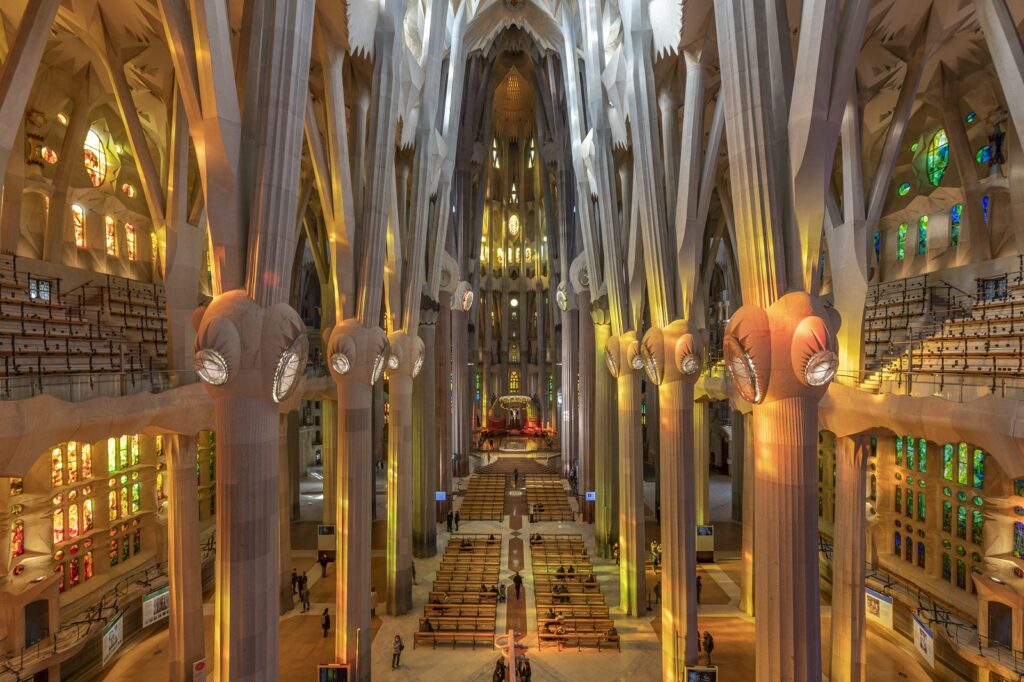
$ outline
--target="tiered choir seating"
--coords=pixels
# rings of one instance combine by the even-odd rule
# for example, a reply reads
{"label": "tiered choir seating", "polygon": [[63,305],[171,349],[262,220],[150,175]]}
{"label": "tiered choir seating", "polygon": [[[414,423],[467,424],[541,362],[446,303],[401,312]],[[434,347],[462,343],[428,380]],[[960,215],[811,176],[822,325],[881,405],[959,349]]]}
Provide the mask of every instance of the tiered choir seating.
{"label": "tiered choir seating", "polygon": [[913,323],[923,320],[928,311],[929,301],[927,276],[923,276],[875,285],[868,290],[866,301],[863,330],[866,356],[869,363],[874,359],[880,362],[893,347],[903,350],[902,344],[908,337],[908,329]]}
{"label": "tiered choir seating", "polygon": [[607,645],[614,645],[620,650],[620,639],[612,620],[581,536],[569,534],[533,534],[530,541],[534,577],[540,647],[555,645],[561,650],[566,645],[575,645],[579,649],[586,645],[597,646],[598,650]]}
{"label": "tiered choir seating", "polygon": [[526,478],[527,501],[529,506],[531,522],[550,521],[574,521],[574,516],[568,502],[562,477],[552,474],[528,474]]}
{"label": "tiered choir seating", "polygon": [[414,646],[429,643],[435,648],[438,642],[451,643],[454,648],[457,643],[470,643],[475,647],[478,643],[493,642],[496,617],[497,591],[499,577],[501,554],[501,537],[497,535],[479,534],[452,534],[439,567],[414,639]]}
{"label": "tiered choir seating", "polygon": [[466,495],[459,509],[460,519],[465,520],[502,520],[504,515],[506,479],[505,475],[481,474],[474,474],[470,479]]}
{"label": "tiered choir seating", "polygon": [[0,257],[0,355],[3,359],[3,376],[8,379],[24,376],[38,377],[90,373],[146,372],[166,369],[166,339],[163,294],[158,286],[106,275],[104,284],[87,286],[63,293],[60,278],[31,272],[31,262],[3,253]]}

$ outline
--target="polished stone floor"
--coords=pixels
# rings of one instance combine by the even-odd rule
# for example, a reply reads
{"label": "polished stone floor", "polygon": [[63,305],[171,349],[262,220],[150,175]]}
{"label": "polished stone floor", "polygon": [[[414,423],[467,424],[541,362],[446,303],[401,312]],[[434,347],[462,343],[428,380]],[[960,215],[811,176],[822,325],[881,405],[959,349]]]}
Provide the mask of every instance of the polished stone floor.
{"label": "polished stone floor", "polygon": [[[739,611],[739,526],[728,519],[731,488],[728,477],[712,478],[712,518],[722,547],[715,564],[700,566],[703,588],[698,628],[711,631],[715,637],[714,663],[720,667],[720,681],[747,681],[754,679],[754,622]],[[373,680],[434,682],[490,680],[497,651],[466,646],[413,649],[411,641],[448,534],[438,534],[439,550],[435,558],[416,561],[418,584],[414,586],[414,609],[401,617],[374,618]],[[532,599],[532,573],[529,557],[522,573],[526,582],[527,644],[535,681],[660,680],[660,612],[657,603],[641,618],[626,618],[613,607],[612,614],[622,638],[622,651],[536,649],[536,613]],[[332,639],[323,639],[318,617],[325,607],[333,612],[335,589],[333,565],[323,580],[312,549],[295,549],[292,563],[310,576],[313,604],[307,615],[297,607],[282,617],[280,640],[281,653],[280,680],[300,682],[315,679],[316,662],[329,662],[333,655]],[[933,680],[905,641],[870,625],[868,656],[870,680]],[[98,680],[162,682],[167,679],[167,630],[127,646],[116,661]],[[530,524],[522,519],[523,532],[580,533],[584,536],[608,604],[618,604],[618,579],[613,562],[599,559],[594,550],[594,526],[570,523]],[[384,521],[377,521],[373,533],[374,580],[383,603]],[[463,522],[462,531],[504,533],[503,557],[507,557],[510,531],[508,516],[504,522]],[[398,671],[390,670],[390,641],[398,632],[408,644]],[[206,604],[207,659],[213,661],[213,604]],[[499,605],[497,622],[501,628],[507,622],[506,605]],[[823,633],[828,633],[829,607],[823,604]],[[508,581],[512,572],[504,561],[500,579]],[[823,644],[824,660],[828,661],[828,636]],[[649,519],[649,533],[658,530],[653,518]],[[647,485],[648,498],[653,498],[653,485]]]}

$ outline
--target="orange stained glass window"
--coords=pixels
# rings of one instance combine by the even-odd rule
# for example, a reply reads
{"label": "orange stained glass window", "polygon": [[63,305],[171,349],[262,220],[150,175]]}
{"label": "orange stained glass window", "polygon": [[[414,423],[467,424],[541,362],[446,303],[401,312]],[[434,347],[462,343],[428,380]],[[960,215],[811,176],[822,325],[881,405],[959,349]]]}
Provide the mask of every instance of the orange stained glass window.
{"label": "orange stained glass window", "polygon": [[89,580],[93,575],[93,553],[90,551],[83,556],[83,576],[84,580]]}
{"label": "orange stained glass window", "polygon": [[98,135],[94,130],[90,130],[86,135],[83,152],[84,152],[84,166],[91,183],[93,187],[98,187],[103,184],[107,173],[107,165],[106,154],[101,141]]}
{"label": "orange stained glass window", "polygon": [[87,532],[93,528],[93,501],[90,499],[86,499],[82,505],[82,525],[81,532]]}
{"label": "orange stained glass window", "polygon": [[86,231],[85,212],[83,208],[77,204],[71,206],[72,219],[75,244],[77,248],[86,248]]}
{"label": "orange stained glass window", "polygon": [[52,486],[57,487],[63,485],[64,481],[63,468],[63,458],[61,449],[59,447],[52,450],[51,461],[51,470]]}
{"label": "orange stained glass window", "polygon": [[127,252],[129,260],[137,260],[137,241],[136,228],[130,224],[125,224]]}
{"label": "orange stained glass window", "polygon": [[24,521],[20,519],[11,523],[11,556],[16,557],[21,556],[24,552]]}
{"label": "orange stained glass window", "polygon": [[80,467],[81,477],[84,479],[91,477],[92,475],[91,445],[87,444],[81,444],[80,449]]}
{"label": "orange stained glass window", "polygon": [[79,466],[77,444],[72,441],[67,444],[67,479],[69,484],[74,483],[78,480]]}
{"label": "orange stained glass window", "polygon": [[114,521],[118,519],[118,498],[116,490],[110,490],[108,494],[108,518],[110,521]]}
{"label": "orange stained glass window", "polygon": [[52,514],[52,523],[53,529],[52,531],[53,543],[56,544],[63,542],[64,538],[64,514],[63,509],[56,509]]}
{"label": "orange stained glass window", "polygon": [[67,510],[68,523],[67,524],[67,538],[70,539],[77,537],[79,533],[79,512],[77,504],[70,504]]}
{"label": "orange stained glass window", "polygon": [[118,248],[116,230],[116,223],[113,217],[109,216],[104,216],[105,226],[105,230],[106,254],[113,256],[118,256]]}

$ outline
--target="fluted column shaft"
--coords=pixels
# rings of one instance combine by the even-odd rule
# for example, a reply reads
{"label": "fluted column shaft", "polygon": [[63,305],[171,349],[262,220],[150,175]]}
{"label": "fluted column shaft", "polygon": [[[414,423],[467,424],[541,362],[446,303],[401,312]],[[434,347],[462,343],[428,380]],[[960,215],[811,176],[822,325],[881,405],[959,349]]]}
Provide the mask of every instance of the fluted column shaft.
{"label": "fluted column shaft", "polygon": [[196,483],[196,437],[173,434],[164,435],[166,449],[168,500],[168,570],[171,605],[168,626],[168,639],[171,682],[185,682],[192,680],[192,664],[205,657],[202,581],[200,546],[197,540],[199,533],[198,490]]}
{"label": "fluted column shaft", "polygon": [[412,403],[413,377],[401,372],[391,372],[389,378],[388,491],[387,550],[387,578],[388,582],[387,611],[389,615],[402,615],[412,608],[412,517],[413,513],[412,468]]}
{"label": "fluted column shaft", "polygon": [[605,346],[611,335],[611,324],[595,324],[594,379],[594,465],[596,498],[595,507],[595,536],[597,553],[604,558],[612,557],[612,547],[618,540],[618,473],[617,469],[618,455],[618,421],[616,417],[616,385],[605,364],[604,354]]}
{"label": "fluted column shaft", "polygon": [[620,603],[628,615],[639,616],[645,605],[645,545],[642,442],[640,416],[641,378],[639,372],[628,372],[617,378],[618,401],[619,489]]}
{"label": "fluted column shaft", "polygon": [[[579,370],[578,393],[578,440],[577,444],[579,455],[578,489],[581,495],[588,491],[595,491],[594,470],[594,383],[595,366],[594,351],[595,347],[594,326],[588,312],[590,299],[589,292],[585,291],[578,294],[578,305],[584,313],[580,318],[578,353]],[[583,520],[593,524],[595,514],[594,503],[583,501]]]}
{"label": "fluted column shaft", "polygon": [[585,322],[580,319],[579,311],[572,309],[562,312],[562,395],[561,416],[562,470],[564,475],[568,475],[572,462],[577,456],[577,386],[578,364],[579,358],[576,352],[579,326]]}
{"label": "fluted column shaft", "polygon": [[832,581],[831,658],[830,681],[835,682],[860,682],[865,679],[866,644],[864,587],[866,552],[866,517],[865,510],[866,488],[866,464],[869,446],[868,436],[838,438],[836,453],[837,477],[835,489],[836,497],[834,528],[834,547]]}
{"label": "fluted column shaft", "polygon": [[743,432],[743,456],[744,478],[742,507],[741,584],[740,609],[751,616],[755,616],[754,591],[754,552],[755,512],[754,508],[755,490],[754,474],[755,470],[753,424],[753,414],[747,413],[742,415],[742,422],[738,425]]}
{"label": "fluted column shaft", "polygon": [[[436,336],[436,347],[433,357],[436,361],[436,371],[434,384],[436,409],[435,420],[437,435],[436,459],[438,471],[438,490],[451,491],[453,471],[452,460],[452,417],[456,398],[451,359],[451,322],[452,312],[450,308],[451,293],[442,290],[439,295],[439,309]],[[442,518],[447,513],[450,502],[446,501],[435,505],[436,511]]]}
{"label": "fluted column shaft", "polygon": [[473,410],[473,386],[470,380],[470,369],[468,365],[468,321],[469,313],[459,310],[453,310],[451,314],[452,332],[451,357],[454,392],[452,408],[452,421],[453,451],[458,457],[458,475],[468,474],[468,455],[471,449]]}
{"label": "fluted column shaft", "polygon": [[692,427],[693,423],[693,385],[684,381],[675,381],[661,385],[658,390],[661,461],[660,472],[662,495],[661,526],[664,530],[661,535],[662,558],[661,575],[662,625],[662,678],[667,682],[674,682],[680,678],[685,665],[696,663],[698,633],[697,626],[695,528],[695,501],[692,485],[694,470]]}
{"label": "fluted column shaft", "polygon": [[370,680],[370,669],[372,633],[370,625],[371,556],[372,474],[372,430],[373,386],[352,376],[340,378],[337,384],[338,400],[336,414],[337,441],[336,494],[337,523],[336,604],[335,655],[337,661],[351,666],[350,679],[362,681]]}
{"label": "fluted column shaft", "polygon": [[436,326],[432,323],[419,325],[419,335],[424,343],[424,361],[420,372],[413,380],[412,423],[412,506],[413,510],[412,525],[413,554],[420,559],[436,555],[436,509],[435,492],[438,487],[437,419],[436,372],[435,352]]}
{"label": "fluted column shaft", "polygon": [[218,657],[217,669],[220,680],[264,680],[278,671],[279,506],[277,502],[279,493],[279,409],[271,400],[221,394],[214,399],[218,445],[216,496],[216,623],[215,649]]}
{"label": "fluted column shaft", "polygon": [[708,402],[701,401],[693,403],[693,424],[695,479],[696,521],[700,525],[708,525],[710,521],[710,487],[709,482],[710,470],[710,407]]}
{"label": "fluted column shaft", "polygon": [[278,594],[279,598],[279,613],[283,614],[294,607],[292,592],[290,582],[290,572],[292,568],[291,545],[291,526],[293,462],[299,460],[299,429],[301,418],[298,410],[293,410],[285,414],[280,414],[279,447],[279,503],[280,507],[279,526]]}
{"label": "fluted column shaft", "polygon": [[753,407],[753,425],[755,449],[755,516],[758,520],[757,534],[754,539],[754,575],[758,680],[818,680],[821,672],[819,586],[817,546],[817,399],[805,396],[780,399]]}
{"label": "fluted column shaft", "polygon": [[321,400],[321,432],[323,442],[321,452],[323,483],[323,498],[322,519],[324,524],[336,524],[336,504],[337,496],[336,489],[339,448],[338,415],[339,405],[335,400]]}

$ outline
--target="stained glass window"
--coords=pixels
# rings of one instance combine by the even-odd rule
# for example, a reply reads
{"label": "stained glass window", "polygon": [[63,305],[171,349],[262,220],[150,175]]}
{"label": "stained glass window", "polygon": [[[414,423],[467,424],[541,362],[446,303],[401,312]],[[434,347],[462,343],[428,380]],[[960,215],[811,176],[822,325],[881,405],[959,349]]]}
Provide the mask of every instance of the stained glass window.
{"label": "stained glass window", "polygon": [[128,494],[128,489],[125,487],[120,489],[120,508],[119,506],[120,518],[127,517],[129,513]]}
{"label": "stained glass window", "polygon": [[905,542],[905,553],[904,557],[906,561],[911,562],[913,559],[912,555],[913,551],[913,542],[911,537],[908,535],[904,538]]}
{"label": "stained glass window", "polygon": [[971,538],[972,542],[979,545],[982,543],[983,535],[984,518],[982,512],[978,510],[972,510],[972,533]]}
{"label": "stained glass window", "polygon": [[902,197],[902,196],[906,196],[909,192],[911,188],[910,182],[904,182],[898,186],[898,195]]}
{"label": "stained glass window", "polygon": [[942,528],[944,532],[952,533],[952,502],[948,501],[943,501],[942,522]]}
{"label": "stained glass window", "polygon": [[140,452],[139,435],[135,434],[130,437],[130,446],[131,462],[132,466],[138,465],[140,460]]}
{"label": "stained glass window", "polygon": [[83,580],[89,580],[93,575],[93,556],[91,550],[83,555]]}
{"label": "stained glass window", "polygon": [[518,370],[511,370],[509,373],[509,392],[518,392],[520,389],[520,374]]}
{"label": "stained glass window", "polygon": [[108,518],[110,521],[114,521],[118,519],[118,498],[116,490],[110,490],[108,494]]}
{"label": "stained glass window", "polygon": [[902,548],[901,536],[899,532],[894,532],[894,552],[897,556],[901,556],[901,546]]}
{"label": "stained glass window", "polygon": [[905,492],[905,513],[908,518],[913,518],[914,512],[914,494],[911,489],[907,488]]}
{"label": "stained glass window", "polygon": [[975,449],[973,453],[973,487],[979,489],[983,488],[984,478],[984,452],[979,449]]}
{"label": "stained glass window", "polygon": [[118,248],[116,230],[116,223],[113,217],[109,216],[104,216],[105,230],[105,236],[106,254],[113,256],[118,256]]}
{"label": "stained glass window", "polygon": [[917,542],[917,565],[921,568],[925,568],[926,562],[925,546],[923,542]]}
{"label": "stained glass window", "polygon": [[117,470],[117,439],[112,437],[108,439],[107,465],[109,474]]}
{"label": "stained glass window", "polygon": [[927,467],[927,441],[923,438],[918,441],[918,471],[922,473],[926,473]]}
{"label": "stained glass window", "polygon": [[52,514],[52,533],[53,543],[56,544],[63,542],[64,538],[64,514],[63,509],[57,508]]}
{"label": "stained glass window", "polygon": [[137,240],[136,229],[133,225],[125,223],[127,253],[129,260],[137,260]]}
{"label": "stained glass window", "polygon": [[874,251],[876,258],[876,262],[880,261],[881,241],[881,232],[877,230],[874,234]]}
{"label": "stained glass window", "polygon": [[943,446],[943,477],[947,480],[953,480],[953,447],[950,443]]}
{"label": "stained glass window", "polygon": [[918,255],[924,255],[927,250],[927,235],[928,215],[923,215],[919,218],[918,225]]}
{"label": "stained glass window", "polygon": [[140,512],[141,508],[140,483],[135,483],[132,485],[131,500],[131,513],[136,514]]}
{"label": "stained glass window", "polygon": [[919,521],[925,521],[926,509],[926,496],[924,492],[918,492],[917,497],[917,517]]}
{"label": "stained glass window", "polygon": [[894,503],[894,509],[897,513],[901,512],[902,498],[902,490],[900,486],[896,486],[895,490]]}
{"label": "stained glass window", "polygon": [[87,532],[93,528],[93,501],[90,499],[86,499],[82,505],[82,532]]}
{"label": "stained glass window", "polygon": [[915,468],[916,442],[913,437],[908,436],[906,439],[906,465],[908,469],[912,470]]}
{"label": "stained glass window", "polygon": [[107,166],[106,155],[101,141],[97,133],[93,130],[89,130],[86,136],[84,146],[84,164],[91,183],[93,187],[99,187],[105,181],[107,170]]}
{"label": "stained glass window", "polygon": [[1024,479],[1015,479],[1014,482],[1014,494],[1018,496],[1024,496]]}
{"label": "stained glass window", "polygon": [[129,438],[126,434],[119,437],[118,452],[118,460],[119,468],[125,468],[128,466]]}
{"label": "stained glass window", "polygon": [[1014,522],[1014,533],[1013,554],[1015,557],[1024,559],[1024,523],[1020,522]]}
{"label": "stained glass window", "polygon": [[158,472],[156,478],[156,493],[157,501],[160,502],[167,498],[166,497],[164,487],[164,475],[162,472]]}
{"label": "stained glass window", "polygon": [[942,553],[942,573],[943,579],[947,580],[947,581],[951,580],[951,556],[947,553]]}
{"label": "stained glass window", "polygon": [[906,222],[902,222],[898,227],[897,256],[898,260],[904,260],[905,256],[907,233],[908,226]]}
{"label": "stained glass window", "polygon": [[903,453],[903,441],[902,437],[895,437],[895,462],[897,466],[902,465]]}
{"label": "stained glass window", "polygon": [[955,203],[951,209],[950,214],[951,229],[950,232],[950,242],[951,246],[957,246],[959,239],[963,205],[960,203]]}
{"label": "stained glass window", "polygon": [[957,586],[962,589],[966,589],[966,564],[961,560],[957,560],[956,565],[957,576],[956,579]]}
{"label": "stained glass window", "polygon": [[138,554],[141,550],[141,531],[136,529],[133,534],[133,554]]}
{"label": "stained glass window", "polygon": [[53,449],[51,455],[51,478],[53,487],[57,487],[63,485],[64,480],[63,471],[63,459],[61,450],[59,447]]}
{"label": "stained glass window", "polygon": [[77,248],[86,248],[86,231],[85,212],[82,206],[76,204],[71,206],[71,211],[75,244]]}
{"label": "stained glass window", "polygon": [[67,444],[67,477],[68,483],[75,483],[78,479],[79,468],[77,444],[72,441]]}
{"label": "stained glass window", "polygon": [[957,506],[957,536],[965,540],[967,536],[967,509],[963,506]]}
{"label": "stained glass window", "polygon": [[23,493],[23,479],[18,477],[12,477],[10,480],[10,495],[15,496],[19,495]]}
{"label": "stained glass window", "polygon": [[973,123],[977,120],[977,115],[975,111],[970,111],[966,116],[965,120],[968,125]]}
{"label": "stained glass window", "polygon": [[983,217],[984,222],[988,225],[989,219],[989,213],[990,199],[989,195],[984,195],[982,199]]}
{"label": "stained glass window", "polygon": [[926,158],[926,168],[929,180],[934,185],[938,187],[947,169],[949,158],[948,138],[944,129],[939,129],[933,136],[930,141],[928,146]]}
{"label": "stained glass window", "polygon": [[19,519],[12,522],[11,527],[11,537],[10,541],[11,551],[11,558],[21,556],[24,552],[24,524],[23,520]]}
{"label": "stained glass window", "polygon": [[958,461],[957,482],[961,485],[968,486],[968,469],[969,465],[968,456],[968,448],[966,443],[962,442],[958,444]]}

